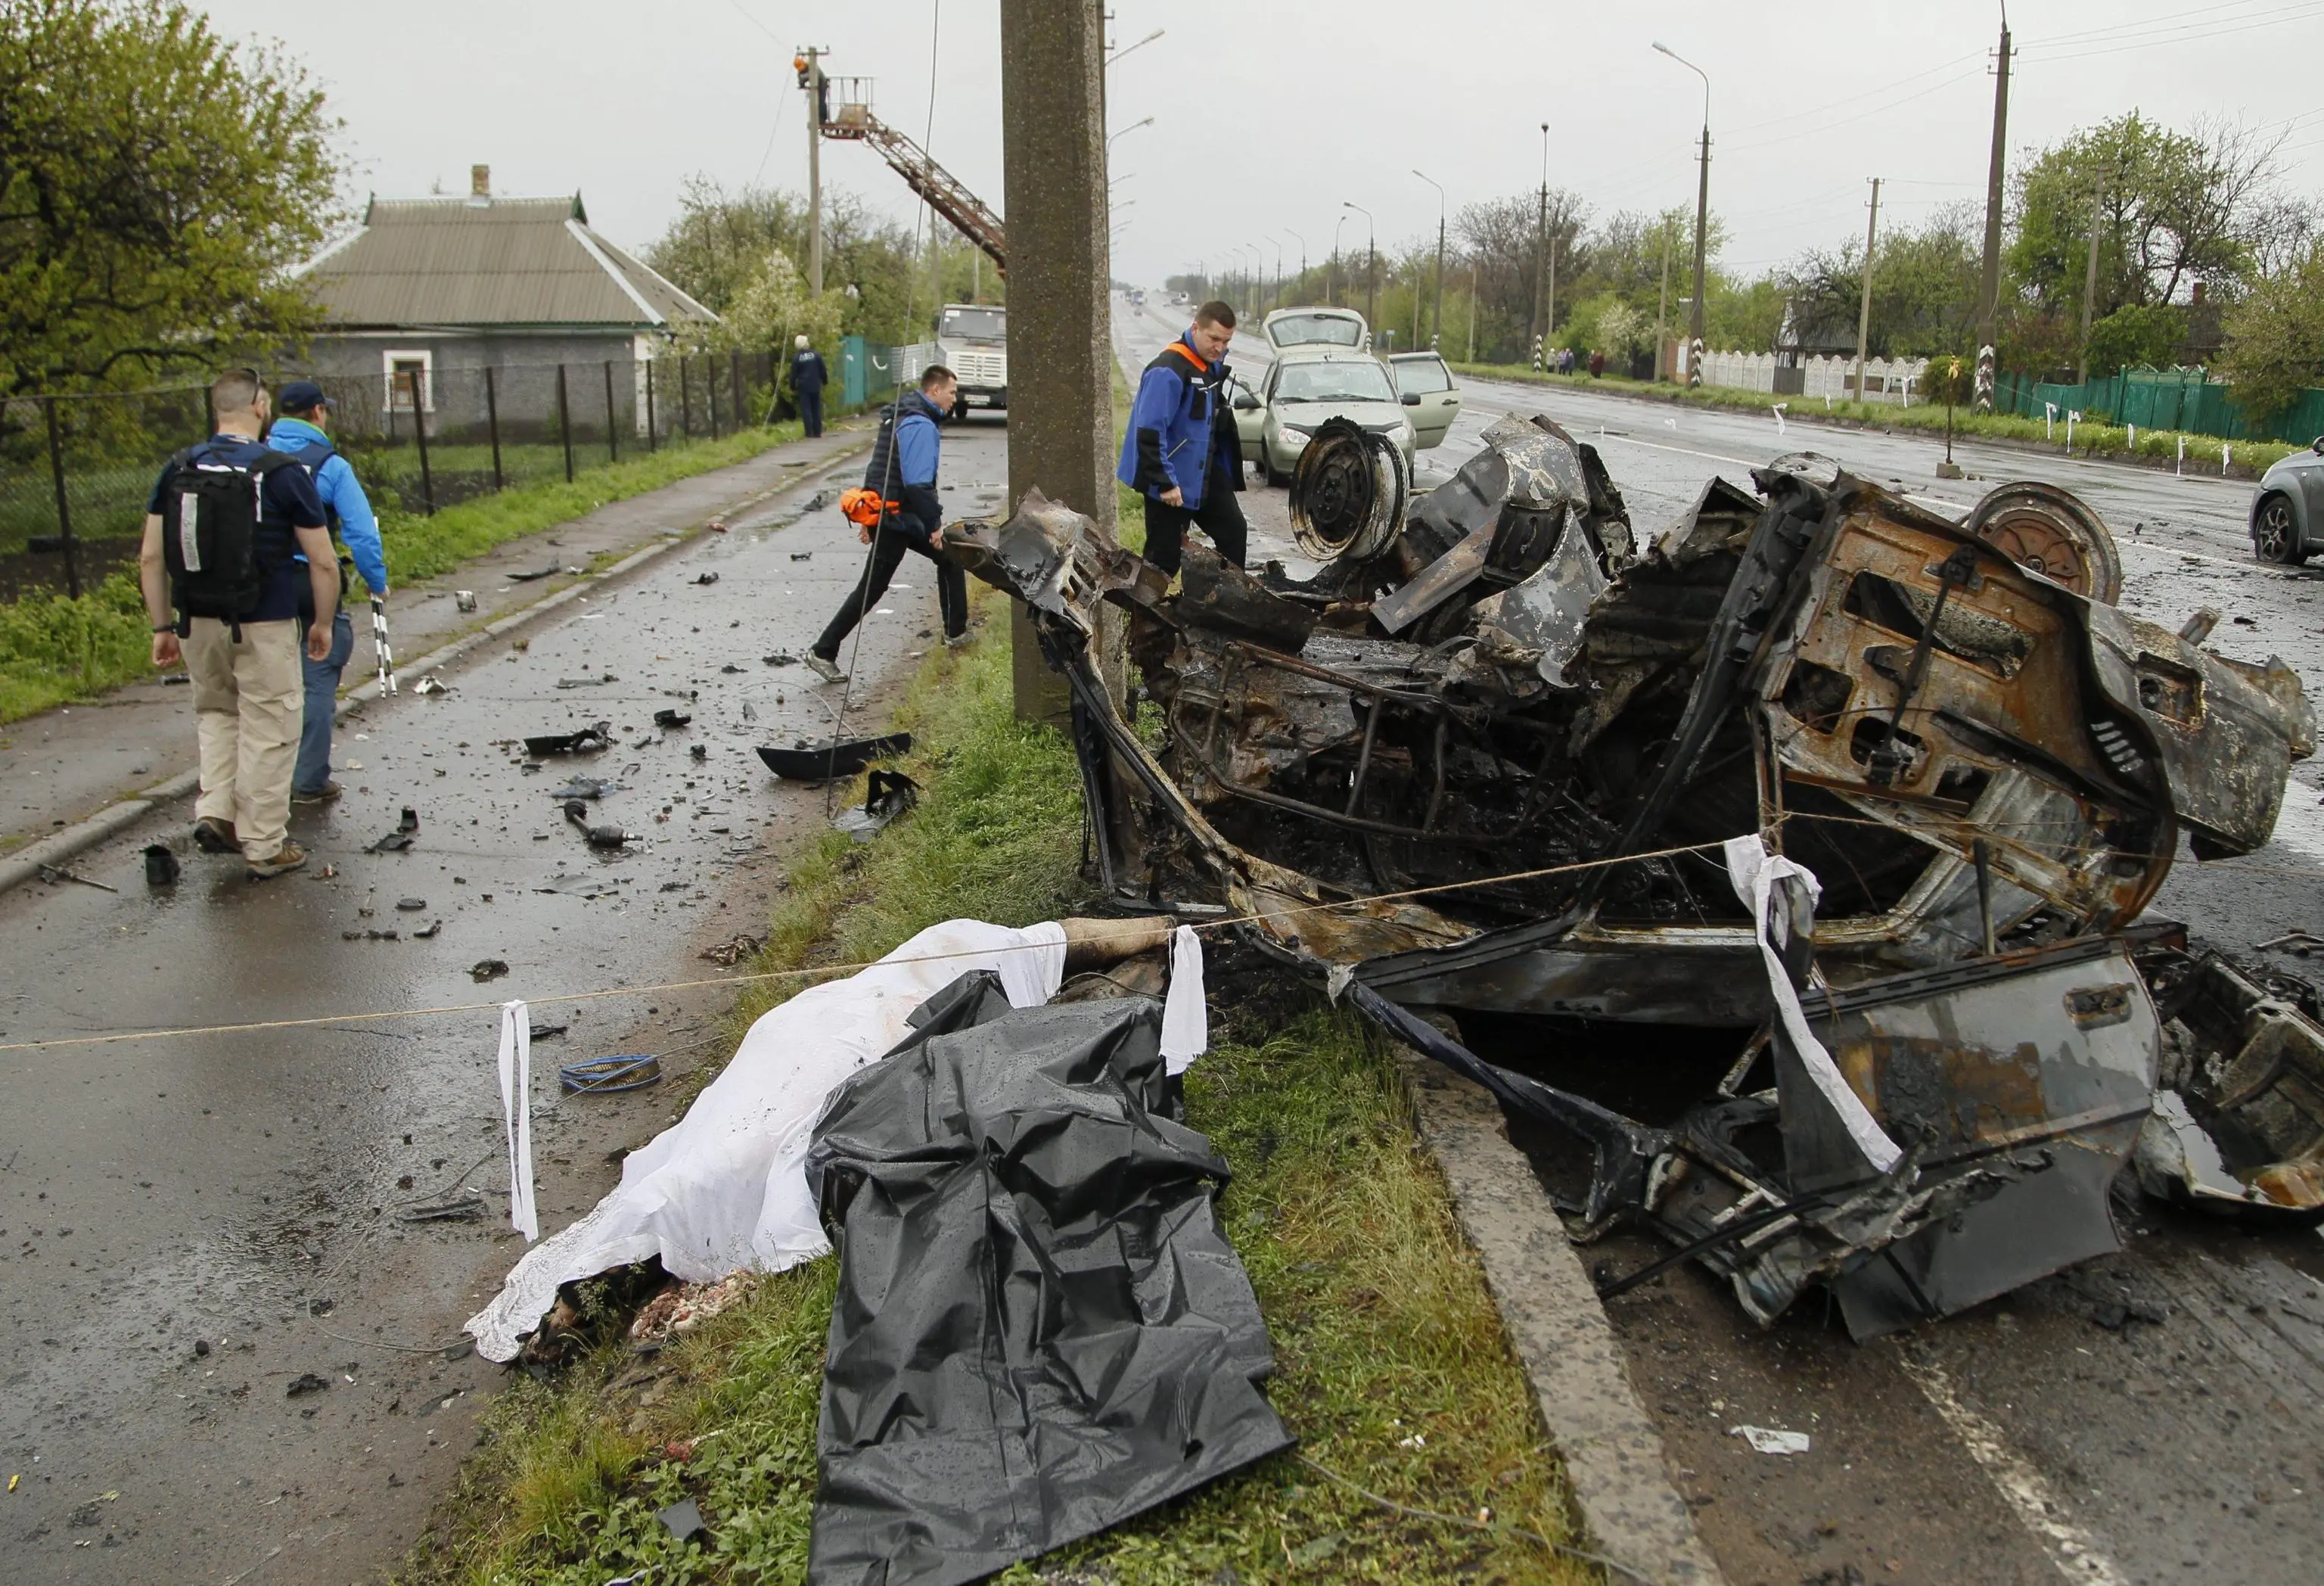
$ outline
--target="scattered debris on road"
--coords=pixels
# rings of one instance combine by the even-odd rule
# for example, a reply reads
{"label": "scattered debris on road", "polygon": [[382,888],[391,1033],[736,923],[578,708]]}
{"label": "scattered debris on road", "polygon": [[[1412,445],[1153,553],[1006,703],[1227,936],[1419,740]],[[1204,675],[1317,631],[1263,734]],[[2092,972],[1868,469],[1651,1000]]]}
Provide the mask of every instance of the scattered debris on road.
{"label": "scattered debris on road", "polygon": [[789,749],[761,746],[755,752],[770,770],[783,779],[818,783],[859,773],[874,761],[896,759],[910,752],[913,741],[911,733],[900,733],[868,739],[813,743],[802,738]]}
{"label": "scattered debris on road", "polygon": [[613,825],[593,825],[588,821],[586,805],[578,798],[565,803],[563,813],[567,822],[582,831],[589,845],[594,848],[610,850],[622,849],[632,840],[632,835],[621,826]]}
{"label": "scattered debris on road", "polygon": [[379,854],[393,852],[409,852],[420,827],[420,822],[415,807],[402,807],[398,825],[366,847],[365,853]]}
{"label": "scattered debris on road", "polygon": [[[2249,853],[2270,839],[2292,762],[2314,752],[2314,716],[2290,667],[2239,663],[2111,605],[2120,566],[2097,514],[2054,487],[2000,486],[1964,526],[1806,453],[1755,472],[1750,491],[1714,478],[1674,525],[1642,547],[1597,451],[1541,418],[1500,420],[1447,484],[1408,500],[1388,442],[1348,425],[1320,429],[1293,478],[1292,518],[1315,575],[1249,574],[1190,544],[1178,587],[1080,515],[1029,492],[1010,521],[947,525],[945,555],[1029,605],[1047,658],[1068,679],[1097,870],[1120,905],[1235,922],[1246,938],[1583,1149],[1577,1238],[1641,1222],[1729,1280],[1748,1314],[1766,1323],[1812,1285],[1828,1286],[1859,1338],[1943,1315],[2120,1245],[2107,1190],[2157,1114],[2168,1047],[2192,1134],[2223,1141],[2224,1191],[2179,1133],[2186,1171],[2153,1151],[2152,1177],[2312,1222],[2324,1216],[2323,1042],[2187,957],[2182,930],[2138,921],[2185,838],[2200,861]],[[1139,682],[1127,706],[1106,687],[1093,646],[1102,601],[1123,607]]]}
{"label": "scattered debris on road", "polygon": [[510,967],[506,961],[488,958],[479,961],[471,966],[468,972],[474,981],[481,983],[503,977],[509,973]]}
{"label": "scattered debris on road", "polygon": [[175,852],[164,844],[155,844],[145,846],[143,853],[146,882],[149,888],[158,889],[174,885],[180,879],[181,870],[180,862]]}
{"label": "scattered debris on road", "polygon": [[611,721],[602,721],[572,733],[528,736],[522,740],[528,754],[536,758],[555,754],[594,752],[611,746],[613,740]]}
{"label": "scattered debris on road", "polygon": [[764,945],[762,939],[746,933],[738,933],[727,941],[706,949],[698,954],[700,958],[724,967],[732,967],[761,952]]}
{"label": "scattered debris on road", "polygon": [[92,879],[67,868],[42,862],[38,867],[38,872],[43,881],[52,885],[70,883],[118,893],[121,889]]}

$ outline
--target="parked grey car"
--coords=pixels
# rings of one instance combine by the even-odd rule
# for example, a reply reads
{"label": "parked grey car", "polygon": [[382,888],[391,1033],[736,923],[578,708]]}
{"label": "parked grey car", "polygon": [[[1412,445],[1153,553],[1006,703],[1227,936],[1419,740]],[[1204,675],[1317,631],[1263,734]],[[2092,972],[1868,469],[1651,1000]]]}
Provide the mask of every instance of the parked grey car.
{"label": "parked grey car", "polygon": [[2263,561],[2296,567],[2324,546],[2324,437],[2319,437],[2306,452],[2292,454],[2268,469],[2257,484],[2250,513],[2249,530],[2256,556]]}

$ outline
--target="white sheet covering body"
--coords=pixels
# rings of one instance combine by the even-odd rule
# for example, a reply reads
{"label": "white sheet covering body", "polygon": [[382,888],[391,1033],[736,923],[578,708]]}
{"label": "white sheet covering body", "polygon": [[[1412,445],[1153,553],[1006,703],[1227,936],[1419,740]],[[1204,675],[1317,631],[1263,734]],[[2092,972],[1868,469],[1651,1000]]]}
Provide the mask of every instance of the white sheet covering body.
{"label": "white sheet covering body", "polygon": [[621,1184],[588,1214],[530,1250],[509,1276],[500,1295],[465,1325],[486,1360],[509,1360],[554,1302],[559,1285],[659,1254],[667,1271],[688,1281],[711,1281],[742,1268],[777,1272],[829,1250],[801,1168],[814,1124],[831,1092],[853,1071],[885,1054],[907,1033],[908,1017],[927,998],[965,973],[998,971],[1013,1007],[1038,1006],[1057,993],[1064,970],[1065,935],[1055,921],[1016,929],[962,918],[927,928],[850,978],[811,988],[760,1018],[746,1035],[728,1066],[703,1093],[682,1120],[626,1158]]}

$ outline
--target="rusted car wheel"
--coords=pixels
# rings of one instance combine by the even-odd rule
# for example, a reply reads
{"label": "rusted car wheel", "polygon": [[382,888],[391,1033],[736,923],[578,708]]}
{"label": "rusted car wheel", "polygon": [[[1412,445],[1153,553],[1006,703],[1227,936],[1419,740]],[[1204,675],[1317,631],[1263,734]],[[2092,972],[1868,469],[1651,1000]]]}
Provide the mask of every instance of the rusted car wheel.
{"label": "rusted car wheel", "polygon": [[2299,566],[2307,559],[2307,553],[2301,547],[2299,529],[2290,501],[2277,494],[2263,503],[2257,515],[2253,536],[2255,554],[2263,561],[2282,566]]}
{"label": "rusted car wheel", "polygon": [[1964,526],[2020,564],[2088,598],[2112,604],[2119,598],[2122,584],[2121,564],[2115,540],[2099,517],[2069,491],[2042,483],[2022,482],[2002,485],[1987,494],[1970,514]]}

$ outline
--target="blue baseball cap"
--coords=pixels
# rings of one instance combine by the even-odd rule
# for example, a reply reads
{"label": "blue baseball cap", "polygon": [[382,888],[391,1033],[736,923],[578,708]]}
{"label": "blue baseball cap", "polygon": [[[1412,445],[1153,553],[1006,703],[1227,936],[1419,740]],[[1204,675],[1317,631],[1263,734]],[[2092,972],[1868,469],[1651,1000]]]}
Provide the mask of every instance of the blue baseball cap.
{"label": "blue baseball cap", "polygon": [[288,413],[307,411],[318,407],[335,407],[318,383],[309,380],[296,380],[281,387],[277,398],[277,410]]}

